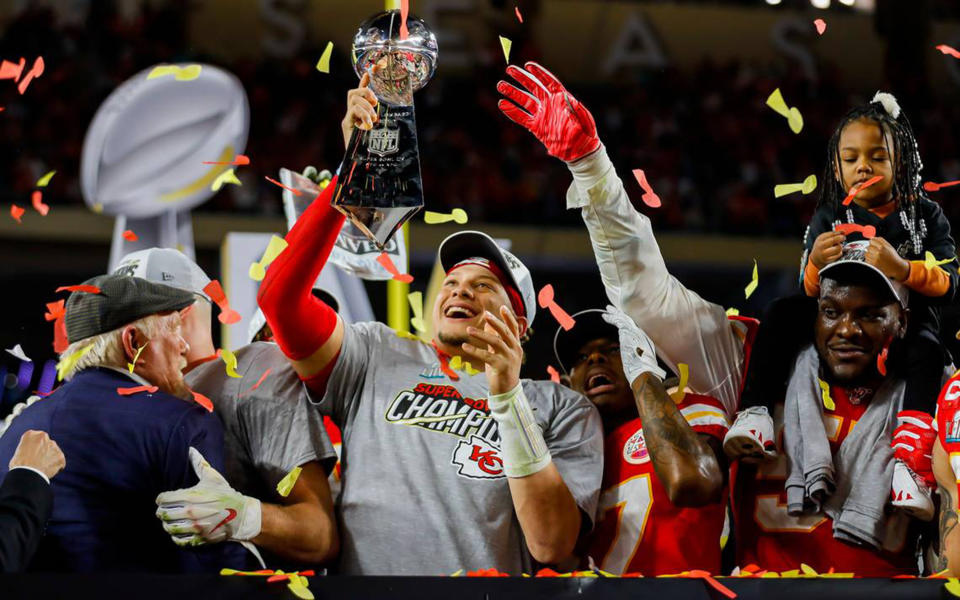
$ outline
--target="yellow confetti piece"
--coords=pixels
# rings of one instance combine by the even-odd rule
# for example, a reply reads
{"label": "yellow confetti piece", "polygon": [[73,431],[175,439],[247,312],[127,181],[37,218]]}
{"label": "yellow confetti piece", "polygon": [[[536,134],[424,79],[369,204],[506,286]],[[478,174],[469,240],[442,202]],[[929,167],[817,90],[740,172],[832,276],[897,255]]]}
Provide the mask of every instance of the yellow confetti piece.
{"label": "yellow confetti piece", "polygon": [[159,65],[153,68],[147,78],[149,80],[170,75],[174,75],[177,81],[186,81],[195,80],[200,74],[202,70],[202,66],[198,64],[192,64],[185,67],[180,67],[176,65]]}
{"label": "yellow confetti piece", "polygon": [[829,384],[821,379],[818,378],[819,385],[821,389],[821,395],[823,403],[825,409],[830,410],[835,410],[836,406],[830,395]]}
{"label": "yellow confetti piece", "polygon": [[776,112],[787,119],[790,128],[796,135],[802,130],[803,124],[802,115],[796,107],[788,107],[785,102],[779,89],[780,88],[776,88],[767,99],[766,104]]}
{"label": "yellow confetti piece", "polygon": [[819,575],[816,570],[804,563],[801,563],[800,567],[803,574],[815,577]]}
{"label": "yellow confetti piece", "polygon": [[464,571],[463,569],[460,569],[450,575],[450,577],[458,577],[462,575]]}
{"label": "yellow confetti piece", "polygon": [[756,289],[758,285],[758,268],[757,261],[755,258],[754,262],[754,266],[751,280],[745,288],[745,298],[749,298]]}
{"label": "yellow confetti piece", "polygon": [[409,332],[403,331],[394,330],[395,334],[399,337],[404,339],[408,339],[414,341],[422,342],[422,340],[416,335]]}
{"label": "yellow confetti piece", "polygon": [[58,381],[62,380],[65,374],[71,370],[77,362],[77,361],[94,347],[94,343],[87,346],[60,360],[57,365]]}
{"label": "yellow confetti piece", "polygon": [[283,497],[287,497],[292,490],[302,471],[302,467],[297,466],[284,476],[277,485],[277,492]]}
{"label": "yellow confetti piece", "polygon": [[46,187],[56,172],[56,170],[52,170],[41,177],[36,183],[36,187]]}
{"label": "yellow confetti piece", "polygon": [[211,190],[215,192],[219,191],[226,183],[237,185],[241,185],[241,181],[237,177],[233,168],[226,170],[215,178],[211,185]]}
{"label": "yellow confetti piece", "polygon": [[816,175],[810,174],[802,183],[782,184],[776,185],[774,189],[775,198],[779,198],[785,195],[791,194],[799,191],[806,195],[811,193],[817,188],[817,180]]}
{"label": "yellow confetti piece", "polygon": [[273,235],[260,261],[251,264],[248,273],[251,279],[258,281],[262,281],[265,276],[266,269],[279,255],[289,245],[286,241],[278,236]]}
{"label": "yellow confetti piece", "polygon": [[675,403],[680,403],[683,399],[685,395],[685,391],[689,378],[689,366],[685,363],[678,363],[677,367],[678,369],[680,378],[677,390],[671,396]]}
{"label": "yellow confetti piece", "polygon": [[128,369],[130,373],[134,372],[135,367],[140,355],[143,351],[149,342],[147,342],[137,350],[132,363],[128,363]]}
{"label": "yellow confetti piece", "polygon": [[103,211],[103,207],[102,203],[98,203],[100,202],[94,204],[91,208],[92,211],[97,214],[101,214]]}
{"label": "yellow confetti piece", "polygon": [[943,260],[937,260],[935,256],[929,251],[925,251],[924,265],[927,270],[933,269],[933,268],[950,262],[954,260],[954,256]]}
{"label": "yellow confetti piece", "polygon": [[740,313],[738,309],[731,307],[726,310],[726,314],[728,317],[731,316],[739,316]]}
{"label": "yellow confetti piece", "polygon": [[498,36],[502,47],[506,62],[509,64],[509,57],[512,45],[512,41],[510,39],[503,36]]}
{"label": "yellow confetti piece", "polygon": [[475,375],[480,373],[480,371],[472,367],[471,363],[463,360],[461,356],[457,355],[452,357],[449,362],[449,367],[453,369],[466,371],[470,375]]}
{"label": "yellow confetti piece", "polygon": [[308,580],[304,577],[297,574],[291,574],[288,583],[288,589],[297,597],[303,600],[314,600],[314,596],[308,588]]}
{"label": "yellow confetti piece", "polygon": [[960,580],[957,578],[950,577],[944,585],[944,589],[954,596],[960,597]]}
{"label": "yellow confetti piece", "polygon": [[447,223],[445,222],[453,221],[459,224],[465,224],[468,220],[467,213],[461,208],[456,208],[449,214],[430,211],[425,211],[424,216],[424,222],[429,225]]}
{"label": "yellow confetti piece", "polygon": [[422,333],[426,333],[426,326],[423,320],[423,315],[422,292],[416,291],[408,294],[408,299],[414,316],[411,319],[411,323],[414,329]]}
{"label": "yellow confetti piece", "polygon": [[330,63],[333,47],[332,41],[329,41],[318,62],[315,68],[320,72],[329,74],[330,70]]}
{"label": "yellow confetti piece", "polygon": [[225,369],[228,376],[234,378],[241,378],[242,376],[236,372],[238,361],[234,353],[226,349],[220,349],[220,356],[225,364]]}

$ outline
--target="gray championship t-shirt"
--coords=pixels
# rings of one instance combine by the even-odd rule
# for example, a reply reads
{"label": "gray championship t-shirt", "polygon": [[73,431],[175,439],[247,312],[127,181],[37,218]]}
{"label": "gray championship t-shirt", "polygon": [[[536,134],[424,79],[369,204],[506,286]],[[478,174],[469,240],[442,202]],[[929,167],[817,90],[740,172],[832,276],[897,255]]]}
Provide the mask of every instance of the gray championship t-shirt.
{"label": "gray championship t-shirt", "polygon": [[[487,376],[458,371],[459,380],[453,381],[441,371],[437,355],[431,345],[400,337],[380,322],[345,325],[343,345],[319,408],[342,428],[341,466],[343,487],[336,506],[341,533],[340,573],[355,575],[449,575],[460,569],[473,570],[493,567],[515,575],[531,571],[532,563],[515,512],[499,452],[499,428],[487,409]],[[577,503],[593,524],[603,472],[603,436],[598,410],[582,396],[553,382],[523,380],[523,387],[556,466]]]}
{"label": "gray championship t-shirt", "polygon": [[[305,387],[275,343],[256,342],[236,350],[238,379],[226,375],[224,362],[220,359],[202,364],[190,371],[185,378],[187,385],[211,399],[216,413],[223,423],[225,444],[225,476],[231,485],[240,492],[267,502],[280,502],[276,487],[283,477],[294,468],[310,461],[320,461],[329,474],[336,461],[336,454],[324,428],[322,418],[311,404]],[[269,374],[260,381],[269,368]]]}

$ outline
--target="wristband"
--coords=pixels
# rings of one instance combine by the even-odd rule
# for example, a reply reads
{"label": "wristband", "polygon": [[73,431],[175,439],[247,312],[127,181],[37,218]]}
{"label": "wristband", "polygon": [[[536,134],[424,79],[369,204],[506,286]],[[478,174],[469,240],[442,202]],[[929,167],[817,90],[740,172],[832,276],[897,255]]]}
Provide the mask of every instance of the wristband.
{"label": "wristband", "polygon": [[505,474],[509,477],[518,478],[535,474],[550,464],[552,459],[540,428],[536,421],[520,382],[514,388],[503,394],[491,395],[488,399],[492,417],[497,421],[500,436],[501,456],[503,460]]}

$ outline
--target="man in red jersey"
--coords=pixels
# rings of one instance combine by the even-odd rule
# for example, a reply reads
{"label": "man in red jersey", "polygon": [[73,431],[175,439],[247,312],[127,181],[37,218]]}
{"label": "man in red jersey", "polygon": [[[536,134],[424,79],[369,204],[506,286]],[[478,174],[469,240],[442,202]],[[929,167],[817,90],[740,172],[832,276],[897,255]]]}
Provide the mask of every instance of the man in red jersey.
{"label": "man in red jersey", "polygon": [[596,527],[579,554],[589,556],[600,569],[618,574],[639,572],[647,576],[678,573],[695,568],[719,574],[721,555],[720,539],[724,520],[725,459],[721,446],[728,424],[722,403],[713,398],[678,390],[671,399],[663,385],[664,371],[658,366],[652,341],[624,312],[609,306],[606,312],[594,309],[575,314],[576,326],[568,332],[558,327],[554,344],[557,359],[569,375],[571,388],[585,395],[600,411],[605,433],[604,474]]}
{"label": "man in red jersey", "polygon": [[[891,438],[908,445],[930,433],[910,423],[897,423],[897,411],[902,398],[903,381],[892,358],[888,375],[887,355],[894,357],[907,326],[906,290],[853,255],[823,270],[813,345],[802,352],[795,365],[785,400],[777,405],[775,417],[778,458],[758,466],[741,463],[735,496],[739,563],[776,571],[796,569],[804,563],[821,572],[831,569],[871,578],[917,573],[909,516],[890,510],[889,486],[895,469]],[[819,428],[827,467],[821,480],[812,476],[811,448],[815,446],[814,425]],[[918,474],[933,477],[928,466]]]}

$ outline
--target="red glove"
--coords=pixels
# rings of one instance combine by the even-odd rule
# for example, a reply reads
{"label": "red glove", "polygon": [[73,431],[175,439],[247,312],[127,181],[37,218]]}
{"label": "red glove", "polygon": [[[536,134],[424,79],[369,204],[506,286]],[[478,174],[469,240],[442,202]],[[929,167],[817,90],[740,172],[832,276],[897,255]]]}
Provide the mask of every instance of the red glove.
{"label": "red glove", "polygon": [[892,445],[895,458],[900,460],[916,474],[921,477],[928,487],[935,488],[936,482],[932,469],[932,456],[933,446],[937,436],[932,416],[921,411],[902,411],[897,415],[898,425],[893,434]]}
{"label": "red glove", "polygon": [[600,144],[594,119],[588,110],[568,92],[554,75],[535,62],[526,62],[526,70],[512,65],[507,67],[507,73],[525,89],[520,89],[502,80],[497,83],[497,90],[514,102],[501,99],[497,106],[509,118],[527,129],[544,144],[549,154],[567,162],[573,162],[596,150]]}

